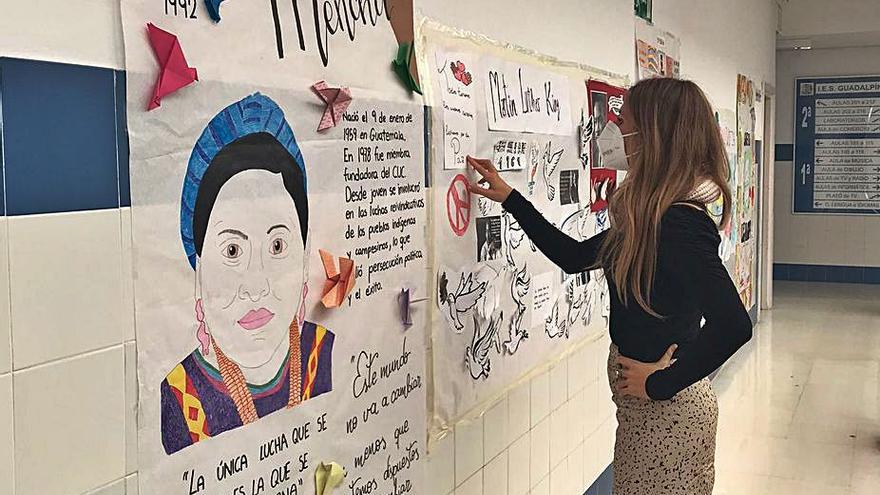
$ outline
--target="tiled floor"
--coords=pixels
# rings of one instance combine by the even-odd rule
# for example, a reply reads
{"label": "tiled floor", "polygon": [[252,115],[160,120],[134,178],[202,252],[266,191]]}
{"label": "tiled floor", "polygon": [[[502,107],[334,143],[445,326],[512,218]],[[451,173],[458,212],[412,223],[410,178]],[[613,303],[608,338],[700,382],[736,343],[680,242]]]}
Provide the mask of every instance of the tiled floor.
{"label": "tiled floor", "polygon": [[776,284],[774,309],[763,313],[754,338],[723,370],[714,383],[721,403],[716,465],[717,470],[716,495],[792,495],[880,495],[880,285],[851,285],[785,282]]}

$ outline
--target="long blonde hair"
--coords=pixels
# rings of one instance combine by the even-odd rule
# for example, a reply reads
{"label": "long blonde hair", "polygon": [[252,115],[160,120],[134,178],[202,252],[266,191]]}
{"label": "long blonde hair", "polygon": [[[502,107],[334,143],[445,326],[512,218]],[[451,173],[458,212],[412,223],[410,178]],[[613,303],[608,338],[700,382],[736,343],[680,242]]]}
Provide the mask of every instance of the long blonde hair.
{"label": "long blonde hair", "polygon": [[675,202],[683,200],[702,180],[710,180],[719,186],[723,201],[722,228],[730,221],[731,192],[728,186],[729,165],[717,122],[710,104],[701,89],[694,82],[667,78],[655,78],[641,81],[630,89],[627,96],[627,104],[637,135],[632,139],[637,142],[636,151],[630,150],[628,175],[613,194],[609,207],[612,226],[599,253],[599,265],[605,268],[616,284],[618,297],[626,304],[632,299],[649,314],[660,317],[651,307],[651,289],[654,283],[661,218]]}

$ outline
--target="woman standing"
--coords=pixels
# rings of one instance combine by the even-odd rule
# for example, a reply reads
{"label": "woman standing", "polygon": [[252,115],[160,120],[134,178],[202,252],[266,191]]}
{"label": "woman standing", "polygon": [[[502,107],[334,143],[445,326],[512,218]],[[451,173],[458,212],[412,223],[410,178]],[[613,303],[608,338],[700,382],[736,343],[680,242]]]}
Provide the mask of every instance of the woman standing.
{"label": "woman standing", "polygon": [[697,85],[689,81],[662,78],[643,80],[630,89],[618,124],[609,122],[598,139],[604,167],[629,170],[610,202],[611,229],[579,243],[552,226],[522,195],[507,184],[488,160],[469,159],[469,163],[482,177],[480,185],[470,184],[471,192],[499,202],[513,215],[536,246],[552,261],[569,274],[600,267],[605,270],[611,295],[609,380],[617,410],[618,425],[614,457],[614,494],[619,495],[667,494],[710,495],[713,489],[717,402],[707,377],[751,338],[751,321],[718,254],[719,228],[707,213],[706,205],[723,196],[722,226],[730,221],[731,194],[727,186],[728,162],[710,104]]}

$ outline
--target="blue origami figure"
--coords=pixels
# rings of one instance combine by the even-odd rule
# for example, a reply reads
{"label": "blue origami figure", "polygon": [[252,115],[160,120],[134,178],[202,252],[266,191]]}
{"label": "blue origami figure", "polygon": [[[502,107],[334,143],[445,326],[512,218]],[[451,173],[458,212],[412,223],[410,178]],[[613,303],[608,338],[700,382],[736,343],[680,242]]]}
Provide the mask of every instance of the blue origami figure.
{"label": "blue origami figure", "polygon": [[205,0],[206,8],[211,18],[215,23],[219,23],[221,19],[220,14],[220,4],[225,0]]}

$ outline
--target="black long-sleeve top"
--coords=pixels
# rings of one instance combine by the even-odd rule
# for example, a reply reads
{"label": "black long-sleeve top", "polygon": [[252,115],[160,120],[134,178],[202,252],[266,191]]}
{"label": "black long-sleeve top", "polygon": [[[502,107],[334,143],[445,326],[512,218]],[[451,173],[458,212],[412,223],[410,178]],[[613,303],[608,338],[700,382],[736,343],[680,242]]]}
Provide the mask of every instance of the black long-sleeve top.
{"label": "black long-sleeve top", "polygon": [[[674,364],[649,376],[646,383],[646,392],[652,400],[666,400],[715,371],[752,337],[752,324],[733,283],[718,255],[720,237],[717,227],[707,213],[687,205],[674,205],[664,214],[660,226],[654,284],[651,291],[652,309],[663,317],[658,318],[646,312],[635,301],[625,306],[618,296],[613,279],[608,277],[611,301],[610,328],[611,337],[622,355],[643,362],[657,362],[672,344],[678,344]],[[567,273],[578,273],[596,264],[599,251],[607,231],[584,241],[576,241],[552,225],[515,189],[503,203],[504,209],[511,213],[541,252]],[[701,318],[707,320],[701,330]]]}

